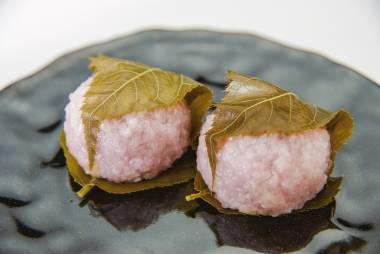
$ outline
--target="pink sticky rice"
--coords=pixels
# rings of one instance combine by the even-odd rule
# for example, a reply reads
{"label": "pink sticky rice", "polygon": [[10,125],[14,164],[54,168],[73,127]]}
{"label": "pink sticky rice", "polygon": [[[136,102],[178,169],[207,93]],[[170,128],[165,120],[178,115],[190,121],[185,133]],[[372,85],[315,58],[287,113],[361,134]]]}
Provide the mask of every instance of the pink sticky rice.
{"label": "pink sticky rice", "polygon": [[[317,193],[321,191],[327,180],[327,172],[330,162],[330,134],[322,128],[291,135],[277,134],[266,134],[259,136],[241,136],[228,138],[222,147],[217,153],[216,176],[213,190],[216,197],[221,203],[224,208],[236,209],[241,212],[246,213],[276,216],[302,208],[307,201],[315,197]],[[202,128],[197,153],[197,167],[207,185],[211,190],[212,176],[205,140],[205,134],[211,127],[214,115],[209,115]]]}
{"label": "pink sticky rice", "polygon": [[88,89],[91,78],[79,86],[69,97],[70,101],[65,108],[66,117],[64,125],[67,146],[70,152],[87,174],[97,177],[101,177],[113,182],[137,182],[146,179],[150,179],[156,176],[161,172],[170,167],[174,161],[180,157],[186,150],[189,144],[189,139],[191,124],[191,113],[188,107],[184,101],[180,102],[174,106],[170,107],[135,113],[128,114],[118,119],[105,120],[101,123],[98,134],[96,150],[94,162],[94,167],[90,170],[88,166],[88,154],[85,142],[84,131],[84,126],[81,119],[81,108],[84,101],[84,95]]}

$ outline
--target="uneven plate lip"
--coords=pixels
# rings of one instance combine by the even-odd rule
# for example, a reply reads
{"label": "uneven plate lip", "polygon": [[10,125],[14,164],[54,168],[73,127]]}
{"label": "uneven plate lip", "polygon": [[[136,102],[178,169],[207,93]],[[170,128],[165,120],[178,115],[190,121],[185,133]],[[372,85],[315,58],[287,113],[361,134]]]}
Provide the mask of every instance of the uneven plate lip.
{"label": "uneven plate lip", "polygon": [[119,36],[83,47],[64,53],[50,61],[40,68],[16,80],[5,85],[5,87],[0,90],[0,95],[8,91],[12,87],[22,82],[34,77],[47,70],[52,65],[67,57],[92,48],[112,43],[131,37],[139,36],[144,34],[165,32],[168,33],[202,33],[219,35],[224,36],[247,36],[261,40],[265,42],[277,45],[287,50],[299,52],[322,58],[331,63],[353,72],[369,82],[376,87],[380,88],[380,83],[378,83],[373,79],[369,77],[365,74],[351,66],[341,63],[337,60],[335,60],[328,56],[319,52],[289,45],[253,32],[236,31],[204,29],[193,28],[185,29],[152,28],[148,29],[145,29]]}

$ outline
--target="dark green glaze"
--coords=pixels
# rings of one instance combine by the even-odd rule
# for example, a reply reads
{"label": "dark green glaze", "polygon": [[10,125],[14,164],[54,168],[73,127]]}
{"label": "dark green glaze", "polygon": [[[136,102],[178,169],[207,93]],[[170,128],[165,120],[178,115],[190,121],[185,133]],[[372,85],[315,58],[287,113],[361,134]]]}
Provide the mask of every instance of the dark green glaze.
{"label": "dark green glaze", "polygon": [[[379,166],[380,144],[380,89],[374,83],[355,72],[318,55],[289,48],[252,35],[220,33],[205,31],[167,31],[157,30],[143,32],[77,51],[60,58],[39,72],[14,84],[0,93],[0,253],[184,253],[274,253],[293,251],[297,253],[346,253],[350,250],[357,250],[361,253],[380,253],[380,170]],[[183,186],[164,189],[157,193],[146,192],[123,198],[93,193],[93,197],[80,203],[73,192],[67,172],[58,153],[58,135],[61,126],[57,121],[63,117],[69,93],[91,74],[87,69],[88,57],[99,53],[137,61],[150,65],[178,72],[211,84],[215,91],[216,100],[220,99],[226,68],[231,69],[266,79],[300,95],[304,99],[332,111],[344,107],[352,114],[356,123],[352,140],[338,153],[334,172],[334,176],[344,176],[343,186],[337,198],[335,215],[329,220],[334,207],[330,206],[321,210],[275,218],[220,215],[203,203],[197,209],[185,214],[177,210],[175,202]]]}

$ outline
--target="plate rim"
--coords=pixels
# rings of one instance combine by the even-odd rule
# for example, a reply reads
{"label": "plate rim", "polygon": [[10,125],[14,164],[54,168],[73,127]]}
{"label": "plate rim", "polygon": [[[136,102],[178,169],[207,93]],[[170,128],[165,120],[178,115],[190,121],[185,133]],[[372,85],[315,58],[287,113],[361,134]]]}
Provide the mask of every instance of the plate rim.
{"label": "plate rim", "polygon": [[116,42],[130,37],[153,33],[203,33],[209,33],[219,35],[244,36],[248,36],[265,42],[266,43],[274,44],[288,50],[295,51],[311,55],[314,57],[322,58],[330,63],[344,68],[360,76],[376,87],[380,89],[380,84],[369,76],[358,70],[348,64],[344,64],[322,53],[301,47],[293,46],[265,36],[256,33],[250,32],[237,31],[204,29],[193,28],[185,29],[150,28],[152,29],[144,29],[118,36],[98,42],[92,43],[86,46],[75,49],[61,54],[49,61],[41,67],[33,71],[26,75],[8,83],[0,90],[0,95],[2,95],[12,87],[22,82],[34,77],[47,70],[52,65],[67,57],[71,56],[85,50],[99,46]]}

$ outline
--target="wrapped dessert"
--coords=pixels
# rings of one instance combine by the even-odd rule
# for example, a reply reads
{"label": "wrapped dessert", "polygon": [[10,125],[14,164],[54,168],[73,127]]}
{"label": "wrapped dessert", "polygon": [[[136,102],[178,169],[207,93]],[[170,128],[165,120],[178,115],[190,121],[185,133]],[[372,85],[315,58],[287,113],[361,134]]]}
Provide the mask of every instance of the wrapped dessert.
{"label": "wrapped dessert", "polygon": [[297,210],[319,208],[325,206],[332,201],[339,189],[341,178],[330,177],[334,164],[336,151],[348,140],[352,133],[353,122],[349,114],[343,110],[333,113],[304,102],[295,94],[284,90],[265,81],[230,71],[228,75],[229,83],[226,90],[227,94],[220,103],[216,105],[216,109],[207,119],[202,128],[197,153],[197,165],[198,171],[195,181],[195,189],[200,192],[187,197],[188,200],[202,198],[223,213],[236,214],[265,215],[276,216]]}
{"label": "wrapped dessert", "polygon": [[92,187],[96,186],[110,193],[127,193],[157,187],[167,186],[187,181],[193,177],[195,173],[192,154],[183,156],[187,149],[197,138],[203,117],[211,104],[212,94],[208,88],[197,82],[185,76],[151,67],[141,64],[123,60],[101,56],[91,59],[90,68],[95,74],[80,85],[70,96],[70,100],[65,109],[66,117],[64,125],[64,132],[61,136],[61,142],[67,161],[68,168],[75,181],[84,187],[78,193],[82,198]]}

